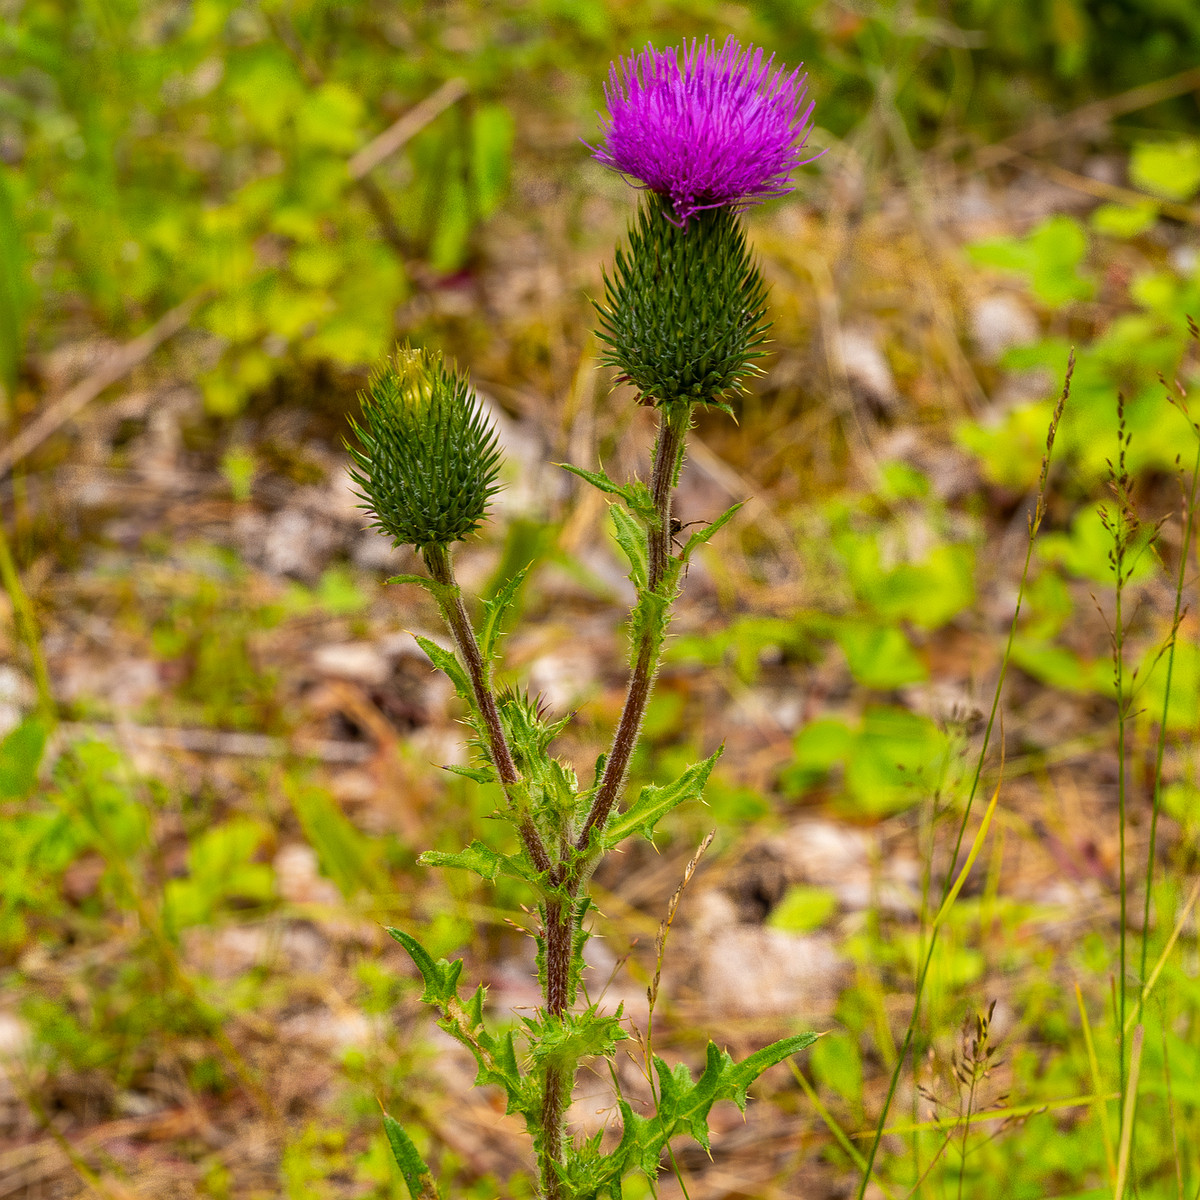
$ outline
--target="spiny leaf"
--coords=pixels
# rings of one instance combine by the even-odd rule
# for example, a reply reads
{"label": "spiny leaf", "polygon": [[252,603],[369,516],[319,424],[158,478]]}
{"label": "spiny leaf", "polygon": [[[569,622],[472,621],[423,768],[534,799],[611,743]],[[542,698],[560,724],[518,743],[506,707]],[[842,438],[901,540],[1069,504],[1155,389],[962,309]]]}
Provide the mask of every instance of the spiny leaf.
{"label": "spiny leaf", "polygon": [[455,764],[445,764],[442,769],[481,784],[488,784],[496,781],[497,777],[492,767],[472,767]]}
{"label": "spiny leaf", "polygon": [[687,768],[679,778],[667,786],[649,785],[643,788],[636,801],[623,812],[614,817],[605,828],[601,844],[605,854],[629,836],[640,831],[648,840],[652,840],[657,822],[681,803],[691,799],[700,799],[715,762],[723,752],[723,745],[707,759]]}
{"label": "spiny leaf", "polygon": [[415,1146],[403,1129],[392,1117],[385,1113],[383,1119],[388,1142],[406,1184],[412,1200],[440,1200],[440,1195],[429,1167],[424,1163]]}
{"label": "spiny leaf", "polygon": [[493,598],[484,600],[484,618],[479,637],[480,651],[485,664],[492,659],[502,620],[506,612],[513,602],[530,569],[530,563],[513,575]]}
{"label": "spiny leaf", "polygon": [[685,545],[680,557],[683,562],[689,561],[693,553],[700,545],[704,544],[721,528],[730,521],[735,514],[743,507],[746,501],[739,501],[728,509],[711,523],[691,535]]}
{"label": "spiny leaf", "polygon": [[518,857],[505,855],[495,852],[477,839],[462,851],[452,853],[435,851],[428,851],[421,854],[418,860],[420,864],[427,866],[456,868],[470,871],[492,883],[500,875],[537,883],[538,875]]}
{"label": "spiny leaf", "polygon": [[713,1043],[709,1041],[705,1069],[698,1080],[693,1081],[686,1064],[679,1064],[673,1069],[656,1056],[654,1063],[659,1082],[659,1100],[657,1113],[651,1118],[638,1117],[623,1101],[621,1105],[625,1126],[622,1139],[613,1156],[623,1170],[637,1165],[652,1179],[656,1173],[660,1156],[672,1137],[685,1131],[705,1148],[709,1149],[708,1116],[716,1101],[732,1100],[744,1111],[748,1087],[767,1069],[815,1042],[818,1035],[807,1033],[781,1040],[736,1063]]}
{"label": "spiny leaf", "polygon": [[455,654],[427,638],[417,634],[413,634],[415,640],[434,665],[448,676],[453,684],[458,695],[470,705],[474,706],[474,696],[468,676]]}
{"label": "spiny leaf", "polygon": [[403,573],[389,578],[384,582],[390,585],[414,584],[422,587],[429,591],[434,592],[437,586],[435,581],[424,575]]}
{"label": "spiny leaf", "polygon": [[647,581],[647,569],[645,539],[645,531],[641,524],[622,507],[618,505],[611,505],[610,509],[615,531],[616,540],[630,564],[629,578],[639,590],[645,588]]}
{"label": "spiny leaf", "polygon": [[600,1015],[594,1005],[579,1014],[564,1013],[562,1017],[547,1015],[536,1018],[525,1018],[524,1023],[530,1034],[530,1054],[534,1061],[555,1065],[564,1070],[572,1070],[581,1059],[598,1056],[608,1057],[614,1051],[617,1042],[628,1037],[621,1025],[622,1011],[612,1015]]}
{"label": "spiny leaf", "polygon": [[449,962],[444,959],[435,962],[415,938],[399,929],[388,927],[385,931],[404,947],[420,973],[425,985],[421,999],[423,1003],[445,1009],[457,996],[457,984],[463,968],[463,961],[459,959]]}
{"label": "spiny leaf", "polygon": [[601,491],[610,494],[616,495],[629,501],[628,486],[619,485],[609,478],[603,471],[593,472],[565,463],[557,463],[556,465],[588,482]]}

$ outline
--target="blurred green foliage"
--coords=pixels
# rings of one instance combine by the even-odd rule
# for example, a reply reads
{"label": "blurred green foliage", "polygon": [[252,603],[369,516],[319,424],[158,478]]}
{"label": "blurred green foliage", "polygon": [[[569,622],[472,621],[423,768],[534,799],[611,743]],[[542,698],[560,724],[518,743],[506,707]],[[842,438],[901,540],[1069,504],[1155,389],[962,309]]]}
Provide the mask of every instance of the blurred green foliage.
{"label": "blurred green foliage", "polygon": [[[514,119],[492,95],[493,58],[466,44],[454,51],[435,6],[412,6],[406,11],[318,3],[251,6],[232,0],[203,0],[188,7],[127,1],[103,8],[44,0],[23,5],[20,21],[6,23],[0,43],[0,128],[9,162],[0,187],[0,311],[0,371],[11,378],[25,276],[10,209],[31,252],[39,298],[39,339],[81,304],[118,335],[202,288],[215,297],[198,321],[218,339],[219,354],[201,370],[210,410],[230,414],[290,364],[316,361],[356,367],[385,353],[394,335],[396,307],[412,292],[411,261],[445,274],[462,267],[473,228],[495,209],[505,192]],[[349,157],[402,113],[457,73],[472,83],[471,97],[421,129],[370,192],[361,190],[346,168]],[[464,23],[486,10],[482,3],[458,14]]]}
{"label": "blurred green foliage", "polygon": [[[1027,119],[1039,104],[1068,107],[1193,69],[1200,58],[1200,9],[1186,0],[905,0],[871,3],[826,3],[821,0],[765,0],[752,6],[761,19],[765,41],[787,61],[806,60],[818,86],[820,123],[843,135],[874,105],[895,106],[915,143],[925,146],[945,133],[969,131],[988,139],[1005,136]],[[1188,99],[1159,104],[1152,115],[1154,123],[1176,129],[1196,120],[1194,107]]]}
{"label": "blurred green foliage", "polygon": [[[947,130],[999,137],[1026,121],[1036,104],[1065,105],[1191,68],[1200,53],[1200,10],[1175,0],[959,0],[864,4],[769,0],[751,5],[634,0],[616,6],[592,0],[450,0],[390,7],[311,0],[199,0],[192,5],[126,0],[102,7],[60,0],[27,0],[0,29],[0,385],[11,393],[25,352],[52,346],[62,325],[85,323],[122,337],[198,290],[212,297],[196,321],[215,338],[193,363],[211,412],[232,415],[279,376],[320,363],[357,371],[384,355],[397,334],[397,312],[414,294],[470,265],[475,232],[505,199],[513,156],[540,156],[543,171],[553,160],[537,127],[558,111],[588,135],[608,60],[642,44],[727,31],[769,47],[785,62],[807,61],[821,125],[844,136],[894,111],[918,145]],[[466,80],[468,96],[437,116],[360,183],[346,164],[373,137],[452,77]],[[1132,163],[1135,183],[1164,198],[1185,199],[1200,183],[1195,140],[1140,143]],[[1009,255],[1058,253],[1045,264],[1046,286],[1059,289],[1070,249],[1060,232]],[[1190,117],[1187,98],[1151,110],[1160,125],[1179,128]],[[578,144],[557,159],[578,166],[588,153]]]}

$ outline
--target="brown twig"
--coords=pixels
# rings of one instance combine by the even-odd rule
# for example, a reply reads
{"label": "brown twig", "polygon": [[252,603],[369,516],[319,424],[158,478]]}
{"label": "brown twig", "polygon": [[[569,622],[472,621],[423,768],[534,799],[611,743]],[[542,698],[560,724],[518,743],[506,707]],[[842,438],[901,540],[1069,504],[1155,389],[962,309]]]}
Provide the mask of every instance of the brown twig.
{"label": "brown twig", "polygon": [[91,737],[208,755],[247,758],[275,759],[292,755],[332,763],[355,764],[368,761],[376,751],[371,746],[328,739],[308,741],[299,739],[291,740],[259,734],[216,729],[155,727],[126,723],[111,724],[67,723],[57,725],[57,732],[69,742]]}
{"label": "brown twig", "polygon": [[1163,214],[1185,223],[1200,225],[1200,208],[1160,198],[1140,191],[1084,176],[1053,163],[1014,153],[1010,160],[1019,168],[1040,174],[1064,186],[1101,200],[1126,205],[1152,204]]}
{"label": "brown twig", "polygon": [[0,447],[0,479],[7,475],[16,463],[29,454],[73,418],[102,392],[131,372],[164,343],[183,329],[201,304],[211,296],[210,288],[202,288],[169,311],[147,330],[112,353],[99,368],[56,400],[44,407],[37,417],[6,446]]}
{"label": "brown twig", "polygon": [[347,172],[356,183],[406,144],[438,116],[468,93],[468,84],[461,78],[456,77],[448,80],[423,100],[410,109],[383,132],[369,142],[348,161]]}
{"label": "brown twig", "polygon": [[975,152],[974,161],[978,167],[986,169],[1068,137],[1099,126],[1118,116],[1126,115],[1167,99],[1200,89],[1200,67],[1194,67],[1174,76],[1137,87],[1117,95],[1091,102],[1065,115],[1037,121],[1006,140],[983,147]]}

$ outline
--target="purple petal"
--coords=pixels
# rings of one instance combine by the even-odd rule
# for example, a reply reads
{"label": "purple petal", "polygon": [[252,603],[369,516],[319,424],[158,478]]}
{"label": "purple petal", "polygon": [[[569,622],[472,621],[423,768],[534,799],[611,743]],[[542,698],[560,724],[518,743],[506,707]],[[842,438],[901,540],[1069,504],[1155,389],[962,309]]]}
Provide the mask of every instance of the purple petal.
{"label": "purple petal", "polygon": [[661,52],[648,45],[645,50],[613,64],[604,90],[609,113],[601,118],[603,145],[592,150],[595,158],[669,200],[680,225],[700,210],[727,205],[737,207],[792,190],[791,171],[813,159],[802,157],[814,104],[806,103],[806,75],[774,68],[774,56],[764,59],[763,49],[743,48],[730,36],[718,51],[709,40],[684,46],[682,67],[675,47]]}

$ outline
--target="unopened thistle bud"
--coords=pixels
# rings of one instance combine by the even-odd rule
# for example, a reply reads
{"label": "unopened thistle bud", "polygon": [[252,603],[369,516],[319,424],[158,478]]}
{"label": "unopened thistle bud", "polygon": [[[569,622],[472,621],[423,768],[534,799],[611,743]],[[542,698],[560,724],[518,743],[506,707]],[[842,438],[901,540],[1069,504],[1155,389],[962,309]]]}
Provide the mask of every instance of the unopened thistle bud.
{"label": "unopened thistle bud", "polygon": [[353,462],[351,474],[374,526],[393,538],[395,545],[442,546],[465,538],[478,527],[496,490],[500,456],[496,436],[465,376],[445,367],[440,355],[403,346],[371,376],[368,391],[360,396],[364,423],[351,422],[362,448],[348,446]]}
{"label": "unopened thistle bud", "polygon": [[613,276],[605,276],[605,303],[596,305],[599,315],[598,336],[608,345],[602,360],[615,366],[651,403],[718,403],[753,373],[770,325],[765,319],[767,288],[747,245],[740,221],[728,207],[694,213],[686,229],[672,221],[667,201],[652,198],[643,207],[629,235],[628,248],[617,251]]}

